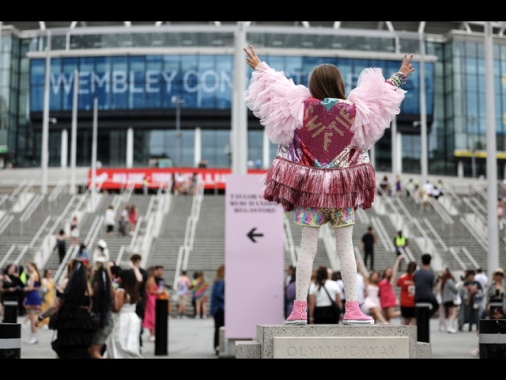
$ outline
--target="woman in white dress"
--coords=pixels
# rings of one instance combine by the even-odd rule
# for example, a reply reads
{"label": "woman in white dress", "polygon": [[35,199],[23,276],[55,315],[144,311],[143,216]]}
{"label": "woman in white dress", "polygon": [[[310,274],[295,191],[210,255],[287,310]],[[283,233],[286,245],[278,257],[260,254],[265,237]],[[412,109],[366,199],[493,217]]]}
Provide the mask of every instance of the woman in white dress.
{"label": "woman in white dress", "polygon": [[139,299],[139,285],[134,269],[121,269],[118,281],[119,285],[115,292],[113,308],[114,329],[110,335],[106,344],[106,351],[103,357],[117,359],[126,358],[124,359],[142,358],[140,343],[141,320],[136,311],[136,305]]}
{"label": "woman in white dress", "polygon": [[380,322],[383,324],[389,324],[383,315],[379,295],[379,288],[378,284],[381,279],[380,273],[377,271],[372,271],[369,273],[367,273],[360,259],[357,259],[357,263],[359,271],[362,275],[364,279],[365,283],[365,295],[364,302],[362,306],[363,312],[369,315],[375,319],[375,323]]}

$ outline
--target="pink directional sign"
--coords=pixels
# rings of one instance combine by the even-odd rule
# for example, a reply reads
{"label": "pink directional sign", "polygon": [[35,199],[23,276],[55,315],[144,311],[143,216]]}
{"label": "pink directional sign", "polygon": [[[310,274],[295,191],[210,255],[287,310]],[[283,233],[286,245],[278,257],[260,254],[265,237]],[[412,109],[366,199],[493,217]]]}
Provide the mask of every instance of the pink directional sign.
{"label": "pink directional sign", "polygon": [[256,326],[260,324],[282,324],[284,320],[283,305],[284,301],[283,284],[284,280],[283,209],[277,204],[266,201],[259,195],[262,187],[261,179],[263,175],[251,175],[231,174],[226,177],[226,191],[225,266],[225,338],[230,339],[256,339]]}

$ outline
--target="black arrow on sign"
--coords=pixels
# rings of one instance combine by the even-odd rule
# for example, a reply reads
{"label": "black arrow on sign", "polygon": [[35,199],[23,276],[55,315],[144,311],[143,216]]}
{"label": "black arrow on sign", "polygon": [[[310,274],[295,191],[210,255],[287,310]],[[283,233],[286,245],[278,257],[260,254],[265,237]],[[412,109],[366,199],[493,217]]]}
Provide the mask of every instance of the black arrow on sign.
{"label": "black arrow on sign", "polygon": [[256,243],[255,237],[262,237],[264,236],[263,233],[255,233],[256,229],[257,228],[252,228],[247,235],[252,242]]}

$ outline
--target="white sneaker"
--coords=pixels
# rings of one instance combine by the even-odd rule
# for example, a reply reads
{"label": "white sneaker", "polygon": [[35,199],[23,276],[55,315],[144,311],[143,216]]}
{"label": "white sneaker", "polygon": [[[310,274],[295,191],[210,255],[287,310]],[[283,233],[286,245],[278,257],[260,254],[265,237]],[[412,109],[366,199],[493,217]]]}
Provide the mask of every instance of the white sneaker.
{"label": "white sneaker", "polygon": [[38,342],[38,338],[36,336],[32,336],[25,342],[30,345],[37,344]]}
{"label": "white sneaker", "polygon": [[457,330],[456,330],[452,328],[448,328],[447,331],[449,333],[453,333],[451,334],[457,333]]}

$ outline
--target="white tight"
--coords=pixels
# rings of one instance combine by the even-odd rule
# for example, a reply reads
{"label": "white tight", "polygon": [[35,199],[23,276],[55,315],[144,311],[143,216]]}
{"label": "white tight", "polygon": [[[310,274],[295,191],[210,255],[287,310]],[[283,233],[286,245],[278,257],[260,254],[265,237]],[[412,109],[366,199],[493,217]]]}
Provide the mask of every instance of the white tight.
{"label": "white tight", "polygon": [[[319,228],[303,226],[301,242],[299,254],[296,266],[296,300],[307,300],[314,260],[317,250],[319,232]],[[346,301],[357,301],[356,289],[357,269],[352,239],[353,225],[343,227],[333,228],[335,234],[337,255],[339,256],[341,267],[341,273],[344,285],[344,291],[346,295]]]}

